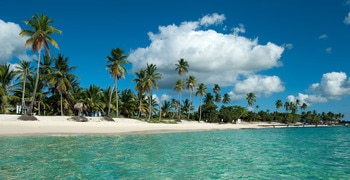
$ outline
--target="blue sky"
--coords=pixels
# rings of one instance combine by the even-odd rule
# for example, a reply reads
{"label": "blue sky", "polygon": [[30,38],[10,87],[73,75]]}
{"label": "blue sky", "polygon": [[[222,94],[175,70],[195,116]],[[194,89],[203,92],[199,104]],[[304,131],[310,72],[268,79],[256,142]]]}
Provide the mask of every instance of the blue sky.
{"label": "blue sky", "polygon": [[[199,83],[205,83],[211,93],[214,83],[221,85],[221,94],[229,93],[232,100],[231,104],[246,106],[245,96],[249,92],[254,92],[257,96],[256,104],[263,110],[275,111],[275,101],[280,98],[283,102],[298,99],[308,104],[308,110],[342,113],[349,119],[350,115],[350,50],[350,1],[344,0],[307,1],[301,0],[222,0],[218,1],[210,0],[189,0],[166,1],[154,0],[144,1],[140,0],[96,1],[70,1],[64,0],[52,2],[41,0],[32,3],[4,0],[0,7],[0,63],[16,63],[20,59],[35,59],[30,49],[24,49],[24,38],[17,37],[20,30],[30,28],[22,22],[36,13],[47,15],[54,20],[53,26],[63,31],[62,35],[53,36],[60,46],[59,50],[51,49],[53,54],[61,53],[69,59],[70,66],[78,66],[74,73],[78,75],[82,87],[87,87],[92,84],[105,88],[114,84],[106,69],[106,56],[109,56],[112,48],[122,48],[128,56],[133,65],[128,66],[128,73],[125,79],[118,81],[118,89],[133,89],[135,85],[132,81],[134,72],[150,63],[156,64],[163,76],[159,90],[155,91],[156,96],[162,99],[177,98],[177,93],[173,90],[176,82],[180,77],[175,70],[175,65],[180,58],[184,58],[190,64],[189,73],[184,76],[194,75]],[[197,106],[199,102],[198,96],[194,101]],[[188,98],[188,93],[184,91],[183,96]]]}

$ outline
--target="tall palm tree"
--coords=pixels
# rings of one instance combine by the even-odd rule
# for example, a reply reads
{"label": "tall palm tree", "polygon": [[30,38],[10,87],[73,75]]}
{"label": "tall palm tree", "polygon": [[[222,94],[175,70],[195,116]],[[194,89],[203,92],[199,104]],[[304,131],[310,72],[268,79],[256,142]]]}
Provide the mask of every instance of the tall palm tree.
{"label": "tall palm tree", "polygon": [[30,63],[29,61],[21,60],[15,68],[15,73],[18,74],[21,79],[22,83],[22,89],[21,106],[21,113],[24,113],[25,103],[25,94],[26,84],[27,76],[29,76],[31,72],[31,68]]}
{"label": "tall palm tree", "polygon": [[77,67],[70,67],[68,64],[68,58],[63,56],[62,54],[58,54],[57,58],[55,58],[55,62],[54,71],[49,78],[49,82],[58,93],[59,93],[60,97],[60,106],[61,116],[65,115],[64,114],[63,109],[63,95],[68,93],[68,91],[73,89],[72,82],[70,80],[75,79],[75,75],[70,73]]}
{"label": "tall palm tree", "polygon": [[[179,93],[179,103],[181,100],[181,94],[183,86],[183,82],[181,80],[177,80],[176,83],[174,90]],[[180,120],[181,116],[180,118],[181,114],[181,108],[179,108],[178,111],[177,115],[178,115],[177,119]]]}
{"label": "tall palm tree", "polygon": [[25,36],[29,36],[30,37],[26,40],[25,47],[32,46],[32,51],[38,53],[38,60],[36,74],[36,78],[34,90],[32,96],[32,98],[29,109],[29,114],[32,114],[33,107],[35,100],[37,88],[39,81],[39,75],[41,51],[43,47],[46,51],[46,55],[50,57],[50,52],[48,43],[52,44],[55,48],[59,49],[57,42],[49,36],[56,33],[62,34],[62,31],[57,29],[49,24],[53,22],[54,21],[45,15],[42,15],[34,14],[31,19],[25,21],[23,22],[28,25],[33,29],[31,30],[22,30],[19,35],[23,37]]}
{"label": "tall palm tree", "polygon": [[154,88],[158,89],[158,80],[160,80],[162,76],[161,73],[157,72],[157,66],[153,64],[149,64],[147,63],[146,73],[145,82],[145,87],[146,89],[149,93],[149,98],[148,96],[149,104],[149,112],[148,121],[150,121],[152,112],[152,99],[153,88]]}
{"label": "tall palm tree", "polygon": [[[183,75],[188,72],[188,69],[189,65],[187,61],[182,58],[179,61],[178,59],[178,64],[175,64],[176,68],[175,69],[181,77],[181,82],[184,82],[184,77]],[[182,95],[182,87],[181,89],[179,98],[179,102],[181,103]],[[181,110],[179,113],[179,118],[181,115]],[[181,107],[181,104],[180,105]]]}
{"label": "tall palm tree", "polygon": [[136,82],[135,88],[138,92],[138,101],[139,99],[138,108],[138,117],[140,117],[142,110],[142,103],[144,99],[144,93],[146,89],[146,71],[143,69],[139,69],[139,71],[135,73],[136,78],[132,81]]}
{"label": "tall palm tree", "polygon": [[[111,50],[111,56],[107,56],[107,63],[106,67],[109,71],[110,75],[113,77],[114,83],[113,87],[114,89],[115,86],[116,92],[116,97],[117,95],[116,104],[116,116],[118,116],[118,93],[117,80],[118,80],[125,77],[125,73],[127,73],[127,71],[125,67],[126,64],[130,64],[131,63],[127,60],[128,56],[129,55],[124,54],[124,52],[123,50],[119,48],[116,48]],[[112,94],[110,94],[109,100],[108,109],[107,115],[110,116],[110,108],[111,104]],[[113,88],[112,90],[111,93],[112,93],[113,92]]]}
{"label": "tall palm tree", "polygon": [[202,99],[203,95],[205,95],[207,90],[207,87],[202,83],[200,84],[199,85],[196,92],[196,96],[198,95],[200,96],[200,100],[199,113],[199,123],[201,120],[201,115],[202,111],[201,113]]}
{"label": "tall palm tree", "polygon": [[[190,100],[189,98],[191,105],[192,103],[192,94],[194,90],[195,86],[196,88],[196,82],[197,84],[195,77],[191,75],[190,75],[186,81],[187,88],[190,90]],[[188,114],[188,120],[191,113],[191,110]]]}

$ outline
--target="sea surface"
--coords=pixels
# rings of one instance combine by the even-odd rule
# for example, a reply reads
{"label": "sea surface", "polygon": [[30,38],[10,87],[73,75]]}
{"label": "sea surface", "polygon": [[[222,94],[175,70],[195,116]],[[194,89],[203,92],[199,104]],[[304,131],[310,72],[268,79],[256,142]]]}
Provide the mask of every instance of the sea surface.
{"label": "sea surface", "polygon": [[303,128],[294,128],[250,129],[171,133],[97,136],[75,136],[57,135],[22,137],[0,137],[0,180],[12,179],[156,179],[281,179],[350,179],[350,127],[331,127]]}

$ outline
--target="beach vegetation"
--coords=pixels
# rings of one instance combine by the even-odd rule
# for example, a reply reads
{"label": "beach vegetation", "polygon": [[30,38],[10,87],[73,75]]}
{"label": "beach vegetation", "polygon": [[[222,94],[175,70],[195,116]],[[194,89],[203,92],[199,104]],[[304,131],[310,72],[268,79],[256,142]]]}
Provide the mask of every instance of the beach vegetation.
{"label": "beach vegetation", "polygon": [[[0,113],[6,113],[29,114],[23,119],[28,119],[32,114],[39,115],[67,115],[90,116],[104,116],[103,120],[113,119],[110,116],[134,118],[151,122],[171,123],[185,119],[190,120],[205,121],[211,123],[226,123],[237,122],[238,118],[244,121],[253,121],[276,122],[289,124],[293,123],[316,124],[332,124],[340,122],[345,116],[339,113],[331,112],[318,112],[314,110],[307,110],[308,104],[298,99],[284,102],[277,100],[273,102],[276,108],[272,111],[263,109],[257,102],[258,97],[252,92],[246,92],[246,106],[230,105],[231,101],[235,97],[227,92],[222,92],[220,84],[211,84],[197,83],[196,79],[191,73],[188,62],[182,58],[174,61],[175,70],[181,77],[173,82],[177,94],[172,97],[161,100],[152,93],[159,88],[158,83],[163,76],[157,69],[157,65],[145,63],[146,67],[135,72],[132,82],[135,83],[134,89],[118,89],[117,82],[127,74],[128,64],[128,56],[121,48],[112,48],[110,56],[106,56],[107,62],[106,68],[113,79],[113,85],[103,89],[98,85],[91,85],[87,87],[80,87],[79,78],[73,73],[78,67],[69,65],[68,58],[59,53],[50,56],[49,43],[58,49],[57,42],[52,39],[50,35],[63,32],[51,26],[52,19],[44,15],[33,15],[31,19],[24,22],[32,28],[28,30],[22,30],[20,36],[28,37],[25,46],[31,46],[33,52],[38,54],[36,61],[20,61],[12,67],[8,65],[0,65]],[[198,105],[194,105],[192,94],[199,97]],[[182,93],[187,93],[189,98],[183,98]],[[41,50],[45,50],[46,54],[41,54]],[[207,88],[212,88],[212,92],[208,92]],[[82,108],[75,108],[78,104]],[[283,106],[286,111],[280,110]]]}

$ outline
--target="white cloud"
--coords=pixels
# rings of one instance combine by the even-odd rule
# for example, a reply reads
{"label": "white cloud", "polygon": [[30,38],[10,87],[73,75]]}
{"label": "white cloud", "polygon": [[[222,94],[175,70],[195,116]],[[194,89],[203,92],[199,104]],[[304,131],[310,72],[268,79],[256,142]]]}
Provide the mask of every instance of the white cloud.
{"label": "white cloud", "polygon": [[309,95],[300,93],[296,97],[292,95],[291,95],[286,98],[290,101],[294,101],[298,99],[302,102],[304,102],[309,105],[316,103],[321,103],[326,102],[330,100],[337,100],[344,96],[350,95],[350,78],[347,77],[346,73],[342,72],[332,72],[324,74],[323,75],[321,81],[322,82],[312,84],[309,89],[310,91],[314,93],[314,94]]}
{"label": "white cloud", "polygon": [[345,18],[343,22],[348,25],[350,24],[350,11]]}
{"label": "white cloud", "polygon": [[232,99],[243,99],[245,98],[247,93],[252,92],[258,97],[263,96],[268,96],[272,94],[272,93],[281,92],[285,89],[279,77],[275,76],[265,76],[253,75],[248,77],[244,80],[236,83],[233,90],[229,93]]}
{"label": "white cloud", "polygon": [[346,95],[350,95],[350,80],[344,72],[331,72],[323,75],[320,83],[315,83],[311,85],[310,90],[320,94],[321,96],[326,98],[329,99],[338,99],[342,96]]}
{"label": "white cloud", "polygon": [[298,96],[289,95],[287,98],[288,101],[291,102],[296,102],[297,98],[300,102],[300,104],[306,103],[309,107],[312,104],[316,103],[320,103],[327,102],[327,98],[319,96],[320,95],[311,95],[299,93]]}
{"label": "white cloud", "polygon": [[220,24],[226,19],[224,15],[220,15],[216,13],[209,15],[207,15],[203,17],[199,20],[199,24],[202,25],[207,26]]}
{"label": "white cloud", "polygon": [[22,60],[29,60],[30,58],[26,55],[26,51],[24,46],[26,39],[27,38],[21,38],[19,35],[21,29],[19,25],[11,22],[6,22],[0,19],[0,64],[8,63],[13,57],[15,57]]}
{"label": "white cloud", "polygon": [[233,28],[234,35],[238,35],[240,33],[245,33],[246,32],[243,24],[239,24],[239,27],[237,27]]}
{"label": "white cloud", "polygon": [[325,51],[328,53],[331,53],[332,52],[332,48],[329,47],[328,49],[327,47]]}
{"label": "white cloud", "polygon": [[[249,39],[234,32],[226,34],[218,32],[206,26],[219,24],[225,19],[224,15],[213,14],[205,16],[198,21],[184,22],[179,25],[160,26],[158,33],[149,32],[148,35],[151,41],[150,45],[144,48],[139,48],[131,52],[128,59],[133,65],[133,72],[137,71],[141,68],[145,68],[146,63],[152,63],[157,65],[158,69],[162,74],[162,79],[159,84],[161,88],[166,88],[173,89],[176,80],[181,78],[174,69],[179,59],[183,58],[189,63],[189,72],[186,76],[191,75],[195,76],[198,83],[204,83],[208,85],[219,83],[220,87],[233,86],[239,76],[250,74],[254,74],[259,71],[273,68],[281,65],[280,58],[285,48],[270,42],[263,44],[259,44],[257,39]],[[243,24],[236,30],[245,31]]]}

